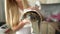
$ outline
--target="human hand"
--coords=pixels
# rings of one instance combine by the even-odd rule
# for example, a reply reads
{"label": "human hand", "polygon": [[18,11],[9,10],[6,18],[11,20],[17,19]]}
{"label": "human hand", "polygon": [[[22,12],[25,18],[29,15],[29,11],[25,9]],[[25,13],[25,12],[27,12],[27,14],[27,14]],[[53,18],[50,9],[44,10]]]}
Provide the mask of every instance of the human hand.
{"label": "human hand", "polygon": [[30,20],[26,19],[25,19],[21,21],[24,23],[27,24],[31,23],[30,22]]}
{"label": "human hand", "polygon": [[36,7],[29,7],[28,9],[39,11],[42,9],[38,6],[34,6]]}

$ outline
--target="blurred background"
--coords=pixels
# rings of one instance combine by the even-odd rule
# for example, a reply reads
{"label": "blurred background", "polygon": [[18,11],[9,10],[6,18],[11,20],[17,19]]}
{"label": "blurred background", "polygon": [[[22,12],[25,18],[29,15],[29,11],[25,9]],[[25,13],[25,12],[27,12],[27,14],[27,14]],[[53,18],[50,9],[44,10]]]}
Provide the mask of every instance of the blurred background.
{"label": "blurred background", "polygon": [[[40,0],[41,6],[41,14],[44,15],[42,16],[46,18],[52,15],[55,15],[59,13],[60,15],[60,0]],[[5,1],[6,0],[0,0],[0,27],[4,24],[6,23],[5,18],[5,9],[4,11],[5,3],[4,5]],[[55,34],[60,34],[60,32],[56,30],[55,29]],[[6,29],[3,29],[1,30],[0,28],[0,33],[2,30],[4,31]],[[31,2],[33,0],[28,0]],[[5,34],[3,32],[0,34]],[[54,20],[53,19],[53,21],[54,21]],[[59,23],[59,25],[60,25],[60,24]]]}
{"label": "blurred background", "polygon": [[[4,4],[4,0],[0,0],[0,23],[2,23],[2,22],[5,23],[5,15]],[[3,24],[0,24],[1,25]]]}

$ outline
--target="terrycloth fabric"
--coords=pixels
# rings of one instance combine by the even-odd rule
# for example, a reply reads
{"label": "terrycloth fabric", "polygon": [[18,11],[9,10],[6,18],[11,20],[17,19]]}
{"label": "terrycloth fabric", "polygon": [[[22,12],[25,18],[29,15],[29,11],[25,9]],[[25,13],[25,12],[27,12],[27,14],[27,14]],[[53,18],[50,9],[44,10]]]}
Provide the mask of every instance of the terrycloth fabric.
{"label": "terrycloth fabric", "polygon": [[16,34],[31,34],[31,30],[29,29],[32,27],[27,27],[25,28],[24,26],[23,28],[16,32]]}

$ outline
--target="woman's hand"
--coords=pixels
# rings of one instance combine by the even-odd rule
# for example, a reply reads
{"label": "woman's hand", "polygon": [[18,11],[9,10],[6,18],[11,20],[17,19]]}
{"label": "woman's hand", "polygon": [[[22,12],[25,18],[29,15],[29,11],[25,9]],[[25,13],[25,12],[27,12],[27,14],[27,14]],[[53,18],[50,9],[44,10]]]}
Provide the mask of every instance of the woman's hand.
{"label": "woman's hand", "polygon": [[27,24],[31,23],[30,22],[30,20],[26,19],[22,20],[22,23]]}
{"label": "woman's hand", "polygon": [[34,6],[36,7],[29,7],[28,9],[39,11],[42,9],[38,6]]}
{"label": "woman's hand", "polygon": [[13,27],[12,28],[13,31],[16,31],[22,28],[23,28],[24,25],[29,23],[31,22],[27,19],[25,19],[21,21],[20,20],[19,24]]}

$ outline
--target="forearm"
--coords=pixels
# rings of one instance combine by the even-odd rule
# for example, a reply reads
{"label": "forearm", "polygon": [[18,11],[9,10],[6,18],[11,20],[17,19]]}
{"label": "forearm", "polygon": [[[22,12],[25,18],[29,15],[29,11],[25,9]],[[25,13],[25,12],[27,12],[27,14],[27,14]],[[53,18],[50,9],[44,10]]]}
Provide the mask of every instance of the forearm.
{"label": "forearm", "polygon": [[19,30],[19,29],[23,28],[24,25],[30,22],[28,19],[25,19],[22,21],[17,25],[12,27],[12,30],[15,31]]}
{"label": "forearm", "polygon": [[22,23],[20,23],[17,25],[12,27],[12,30],[15,31],[19,30],[19,29],[23,28],[23,27],[25,24],[21,22]]}

